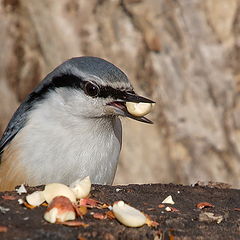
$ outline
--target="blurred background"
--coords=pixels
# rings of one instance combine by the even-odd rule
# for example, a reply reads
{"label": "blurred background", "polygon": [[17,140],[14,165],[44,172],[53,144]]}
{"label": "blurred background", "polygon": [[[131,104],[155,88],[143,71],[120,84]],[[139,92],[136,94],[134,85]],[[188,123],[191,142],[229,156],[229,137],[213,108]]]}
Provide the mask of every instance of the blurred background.
{"label": "blurred background", "polygon": [[4,131],[5,127],[19,104],[46,74],[66,59],[76,56],[90,55],[105,58],[121,68],[127,75],[138,93],[157,101],[155,111],[149,116],[156,124],[149,125],[126,119],[122,120],[124,127],[123,146],[115,183],[152,183],[156,182],[192,184],[198,181],[217,181],[229,183],[236,187],[240,187],[240,57],[240,0],[70,0],[0,0],[0,135]]}

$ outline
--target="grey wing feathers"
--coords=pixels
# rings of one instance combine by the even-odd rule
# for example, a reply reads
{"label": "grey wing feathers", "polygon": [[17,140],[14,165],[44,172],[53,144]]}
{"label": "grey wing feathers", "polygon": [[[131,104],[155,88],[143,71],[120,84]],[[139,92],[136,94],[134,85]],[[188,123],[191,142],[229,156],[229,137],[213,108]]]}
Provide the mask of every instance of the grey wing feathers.
{"label": "grey wing feathers", "polygon": [[14,114],[7,127],[0,141],[0,154],[1,154],[6,146],[15,136],[25,125],[26,124],[28,115],[30,110],[33,108],[34,104],[44,97],[41,94],[42,91],[45,92],[49,84],[49,81],[47,77],[46,80],[39,84],[33,92],[27,96],[23,103],[21,104]]}
{"label": "grey wing feathers", "polygon": [[29,108],[28,104],[24,103],[26,104],[22,103],[24,104],[20,105],[16,112],[15,112],[6,129],[0,141],[0,153],[2,153],[7,144],[12,140],[15,136],[24,126],[27,119],[27,113],[29,109]]}

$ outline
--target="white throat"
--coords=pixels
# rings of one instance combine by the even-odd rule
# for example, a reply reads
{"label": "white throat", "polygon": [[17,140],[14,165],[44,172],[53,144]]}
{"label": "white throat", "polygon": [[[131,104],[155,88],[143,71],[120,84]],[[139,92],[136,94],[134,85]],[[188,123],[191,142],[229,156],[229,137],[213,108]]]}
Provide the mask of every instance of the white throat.
{"label": "white throat", "polygon": [[56,93],[52,93],[47,97],[47,101],[43,100],[29,115],[29,119],[26,125],[19,134],[21,138],[21,146],[22,152],[21,156],[26,167],[27,165],[27,174],[28,184],[35,185],[44,184],[52,182],[60,182],[69,184],[79,178],[90,176],[92,182],[102,184],[111,184],[114,178],[121,146],[122,130],[120,120],[116,117],[90,118],[86,118],[69,113],[62,97]]}

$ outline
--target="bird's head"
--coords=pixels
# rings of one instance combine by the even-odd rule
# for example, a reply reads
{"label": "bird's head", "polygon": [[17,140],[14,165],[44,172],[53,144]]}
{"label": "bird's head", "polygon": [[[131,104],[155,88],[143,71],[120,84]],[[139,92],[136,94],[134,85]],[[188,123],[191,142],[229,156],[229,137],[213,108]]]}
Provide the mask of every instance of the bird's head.
{"label": "bird's head", "polygon": [[153,101],[140,96],[135,93],[126,75],[118,68],[112,64],[102,59],[94,57],[79,57],[77,58],[73,58],[65,62],[59,66],[49,74],[32,94],[36,96],[48,95],[46,93],[54,92],[61,95],[63,100],[62,103],[71,114],[85,118],[90,118],[107,117],[117,115],[131,118],[140,121],[148,123],[152,123],[151,121],[144,117],[135,116],[127,111],[126,102],[143,103],[153,103]]}

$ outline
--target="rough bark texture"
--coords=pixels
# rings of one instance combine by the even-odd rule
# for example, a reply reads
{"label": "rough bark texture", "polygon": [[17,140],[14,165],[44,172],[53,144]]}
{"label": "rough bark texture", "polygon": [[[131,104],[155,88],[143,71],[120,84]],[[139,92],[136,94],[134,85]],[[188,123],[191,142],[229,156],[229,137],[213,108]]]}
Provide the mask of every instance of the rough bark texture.
{"label": "rough bark texture", "polygon": [[117,0],[94,0],[90,1],[78,0],[0,0],[0,44],[1,48],[0,61],[0,133],[4,129],[13,112],[26,95],[47,73],[64,60],[74,56],[93,55],[108,59],[126,72],[138,92],[156,100],[157,104],[155,111],[152,115],[155,125],[149,126],[129,120],[124,120],[124,138],[121,159],[115,183],[140,182],[167,182],[190,183],[200,180],[224,181],[239,187],[240,174],[240,126],[239,122],[240,110],[239,85],[240,79],[239,63],[240,57],[240,0]]}

